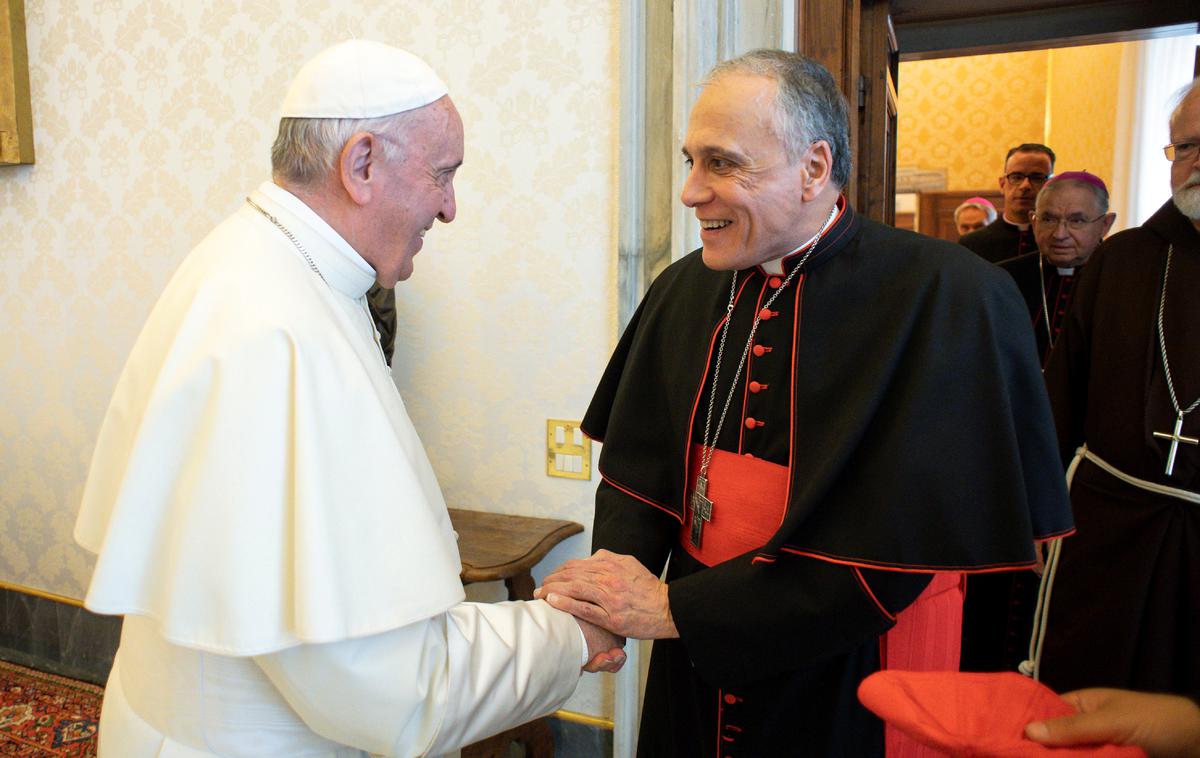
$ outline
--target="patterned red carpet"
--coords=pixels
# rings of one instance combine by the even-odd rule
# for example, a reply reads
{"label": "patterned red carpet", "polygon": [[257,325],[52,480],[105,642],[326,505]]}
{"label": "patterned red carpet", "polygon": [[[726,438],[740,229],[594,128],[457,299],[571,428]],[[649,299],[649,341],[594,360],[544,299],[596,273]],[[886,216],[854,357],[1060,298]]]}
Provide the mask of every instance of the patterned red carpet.
{"label": "patterned red carpet", "polygon": [[0,756],[27,758],[93,758],[96,754],[96,739],[103,689],[94,685],[45,673],[0,661]]}

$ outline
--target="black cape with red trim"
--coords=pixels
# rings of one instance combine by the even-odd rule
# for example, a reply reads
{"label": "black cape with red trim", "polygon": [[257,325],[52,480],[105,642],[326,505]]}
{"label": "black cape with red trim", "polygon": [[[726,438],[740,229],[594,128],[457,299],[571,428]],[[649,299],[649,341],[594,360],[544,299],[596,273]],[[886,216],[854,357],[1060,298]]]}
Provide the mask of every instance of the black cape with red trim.
{"label": "black cape with red trim", "polygon": [[[602,442],[593,547],[634,555],[656,575],[667,565],[670,607],[680,638],[654,643],[639,742],[639,756],[692,758],[773,755],[883,755],[883,726],[854,697],[859,682],[882,665],[878,639],[926,586],[931,570],[982,570],[1033,565],[1033,538],[1070,532],[1071,522],[1045,391],[1023,302],[1008,274],[954,245],[859,219],[847,206],[811,255],[806,276],[793,282],[770,308],[779,315],[761,324],[755,343],[773,350],[743,371],[717,447],[790,467],[789,501],[783,523],[764,547],[707,568],[678,546],[684,517],[687,447],[702,440],[716,345],[729,297],[731,273],[707,270],[698,251],[669,267],[652,285],[611,359],[582,427]],[[717,393],[719,413],[754,316],[775,285],[761,269],[739,271],[739,288]],[[799,255],[783,261],[789,272]]]}
{"label": "black cape with red trim", "polygon": [[[769,557],[788,551],[860,566],[922,571],[1031,567],[1034,563],[1033,540],[1068,533],[1072,524],[1050,411],[1025,305],[1010,276],[954,245],[864,220],[847,208],[806,264],[795,363],[792,447],[799,452],[790,473],[790,500],[784,522],[760,553]],[[693,432],[705,372],[728,302],[731,273],[708,270],[697,251],[667,268],[654,282],[618,344],[582,423],[586,434],[604,443],[598,466],[606,481],[684,521],[687,447],[701,438]],[[730,336],[728,350],[740,352],[746,332]]]}

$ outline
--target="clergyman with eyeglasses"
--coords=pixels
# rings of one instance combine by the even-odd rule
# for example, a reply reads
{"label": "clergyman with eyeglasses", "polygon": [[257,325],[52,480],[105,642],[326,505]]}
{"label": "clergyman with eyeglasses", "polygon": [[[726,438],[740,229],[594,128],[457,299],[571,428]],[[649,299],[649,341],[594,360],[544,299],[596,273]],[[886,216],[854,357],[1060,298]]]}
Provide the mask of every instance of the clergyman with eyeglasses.
{"label": "clergyman with eyeglasses", "polygon": [[1117,216],[1109,211],[1109,195],[1107,185],[1100,177],[1085,171],[1072,171],[1057,175],[1048,181],[1037,196],[1036,209],[1032,215],[1032,227],[1038,251],[1000,262],[1013,277],[1026,300],[1035,333],[1040,363],[1044,366],[1063,325],[1079,272],[1105,237]]}
{"label": "clergyman with eyeglasses", "polygon": [[712,758],[734,756],[892,756],[914,750],[856,700],[859,682],[884,667],[923,671],[957,669],[962,598],[959,572],[1017,570],[1035,566],[1034,540],[1071,531],[1063,481],[1047,419],[1040,419],[1046,396],[1019,294],[1008,275],[946,241],[881,225],[856,214],[843,191],[852,172],[848,105],[828,69],[800,54],[760,49],[720,64],[708,75],[690,116],[683,146],[687,175],[679,197],[700,222],[702,247],[668,267],[653,283],[615,349],[582,423],[588,435],[602,441],[591,559],[568,562],[547,576],[538,591],[557,606],[632,638],[655,640],[647,679],[637,755],[656,758]]}
{"label": "clergyman with eyeglasses", "polygon": [[[1063,172],[1048,180],[1037,196],[1032,222],[1038,250],[999,263],[1013,277],[1024,299],[1035,334],[1038,359],[1043,368],[1065,320],[1082,266],[1087,262],[1114,222],[1115,214],[1108,212],[1109,197],[1106,183],[1099,177],[1084,171]],[[1034,570],[970,575],[964,607],[961,669],[968,672],[1015,671],[1028,654],[1028,642],[1033,623],[1039,576]]]}
{"label": "clergyman with eyeglasses", "polygon": [[1048,146],[1038,143],[1024,143],[1010,149],[1006,156],[1003,173],[998,180],[1004,199],[1004,206],[1000,216],[982,229],[963,236],[958,242],[988,261],[995,263],[1037,250],[1030,224],[1030,215],[1034,209],[1037,194],[1053,173],[1056,156]]}
{"label": "clergyman with eyeglasses", "polygon": [[1039,668],[1042,680],[1057,691],[1097,686],[1200,695],[1200,570],[1200,335],[1200,81],[1200,77],[1187,86],[1169,120],[1169,142],[1164,151],[1171,164],[1171,198],[1142,225],[1117,233],[1100,245],[1080,275],[1070,311],[1045,371],[1063,457],[1072,461],[1071,495],[1079,533],[1063,544],[1052,587],[1047,587],[1048,610]]}

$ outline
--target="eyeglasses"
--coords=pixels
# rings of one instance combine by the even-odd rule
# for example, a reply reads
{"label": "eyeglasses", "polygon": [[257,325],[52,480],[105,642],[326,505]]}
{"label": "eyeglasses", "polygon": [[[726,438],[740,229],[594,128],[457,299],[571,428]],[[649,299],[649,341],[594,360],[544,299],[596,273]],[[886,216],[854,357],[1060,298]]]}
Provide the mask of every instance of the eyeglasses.
{"label": "eyeglasses", "polygon": [[1093,219],[1088,219],[1078,216],[1074,216],[1062,218],[1048,214],[1033,214],[1034,221],[1040,225],[1044,225],[1049,228],[1056,229],[1060,223],[1065,223],[1068,229],[1074,231],[1085,229],[1088,225],[1105,218],[1105,213]]}
{"label": "eyeglasses", "polygon": [[1034,185],[1044,184],[1048,180],[1049,176],[1043,173],[1029,173],[1014,172],[1006,174],[1005,178],[1011,185],[1019,185],[1027,180]]}
{"label": "eyeglasses", "polygon": [[1187,161],[1196,158],[1200,143],[1190,142],[1181,142],[1167,145],[1163,147],[1164,154],[1168,160],[1174,162]]}

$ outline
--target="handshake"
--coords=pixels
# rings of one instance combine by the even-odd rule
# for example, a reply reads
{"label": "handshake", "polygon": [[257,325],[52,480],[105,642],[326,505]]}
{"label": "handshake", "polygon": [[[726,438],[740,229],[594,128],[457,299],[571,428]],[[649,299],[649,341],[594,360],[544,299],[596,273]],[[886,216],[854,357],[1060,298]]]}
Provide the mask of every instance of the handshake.
{"label": "handshake", "polygon": [[678,637],[668,602],[668,587],[633,557],[600,550],[587,559],[569,561],[547,576],[542,586],[536,589],[533,597],[546,600],[554,608],[573,614],[587,639],[589,659],[584,671],[616,673],[627,659],[623,649],[626,638],[641,639],[661,639]]}

